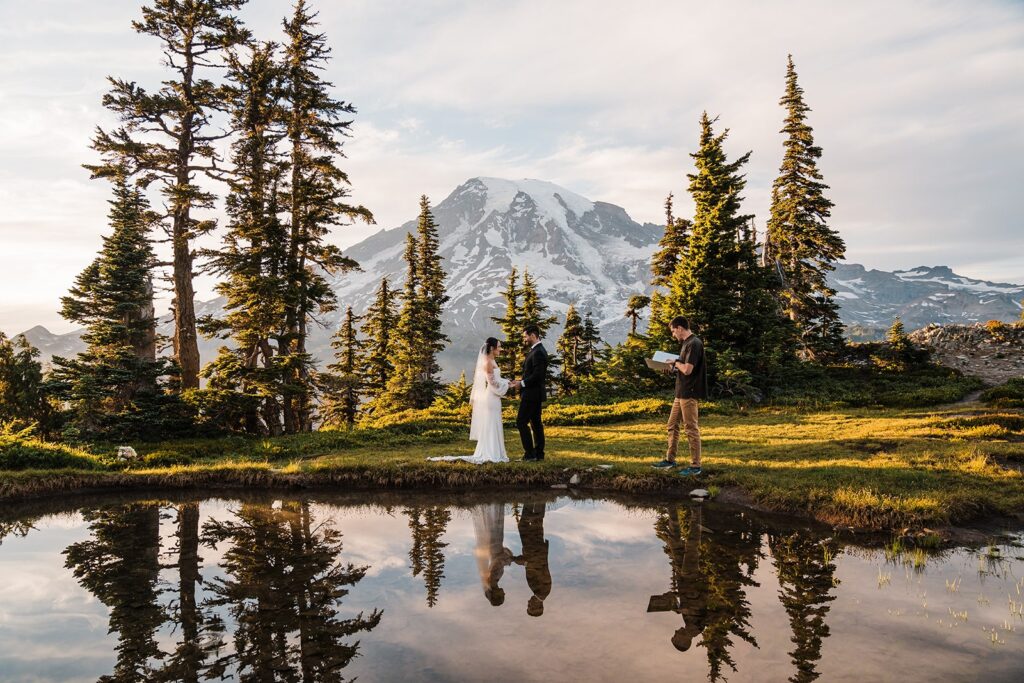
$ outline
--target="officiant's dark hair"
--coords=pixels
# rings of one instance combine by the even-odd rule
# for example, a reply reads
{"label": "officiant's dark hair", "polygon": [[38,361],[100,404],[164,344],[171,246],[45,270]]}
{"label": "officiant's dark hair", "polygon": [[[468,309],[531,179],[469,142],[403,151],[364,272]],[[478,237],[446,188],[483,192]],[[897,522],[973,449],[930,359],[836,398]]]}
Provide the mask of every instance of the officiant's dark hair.
{"label": "officiant's dark hair", "polygon": [[677,316],[671,320],[670,326],[673,328],[682,328],[688,330],[690,329],[690,324],[686,317],[681,316]]}
{"label": "officiant's dark hair", "polygon": [[484,353],[488,355],[497,347],[500,343],[498,339],[492,337],[488,337],[485,341],[484,349]]}
{"label": "officiant's dark hair", "polygon": [[524,333],[530,335],[537,336],[539,339],[541,335],[539,327],[534,324],[529,324],[524,327]]}

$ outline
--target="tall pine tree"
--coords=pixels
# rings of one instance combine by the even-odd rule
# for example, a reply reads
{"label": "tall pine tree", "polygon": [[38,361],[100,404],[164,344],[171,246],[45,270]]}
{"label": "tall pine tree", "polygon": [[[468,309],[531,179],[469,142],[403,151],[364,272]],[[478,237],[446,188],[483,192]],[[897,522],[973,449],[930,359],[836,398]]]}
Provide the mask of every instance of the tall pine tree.
{"label": "tall pine tree", "polygon": [[695,204],[694,220],[685,258],[677,265],[662,305],[667,316],[684,315],[689,318],[726,375],[734,370],[743,384],[776,362],[785,348],[785,325],[773,299],[772,282],[756,257],[756,239],[750,226],[751,216],[741,214],[741,194],[746,182],[741,170],[750,157],[749,152],[732,161],[727,160],[723,145],[728,133],[715,134],[712,121],[705,112],[700,121],[699,150],[691,155],[695,161],[695,171],[688,175],[690,192]]}
{"label": "tall pine tree", "polygon": [[142,9],[142,20],[131,24],[136,31],[159,40],[165,66],[171,73],[153,93],[128,80],[109,78],[112,88],[103,98],[103,105],[119,116],[123,125],[112,132],[97,128],[92,147],[104,156],[103,164],[87,165],[94,177],[111,177],[125,172],[139,177],[145,186],[157,182],[168,206],[168,234],[172,249],[173,273],[174,356],[181,370],[181,388],[198,388],[200,367],[194,299],[194,238],[214,228],[215,221],[196,219],[194,210],[212,208],[215,197],[196,183],[196,172],[218,177],[216,141],[225,136],[211,130],[211,118],[225,107],[222,87],[203,75],[221,65],[225,51],[249,39],[234,14],[247,0],[154,0]]}
{"label": "tall pine tree", "polygon": [[388,278],[384,276],[376,292],[374,300],[363,317],[362,333],[365,339],[365,352],[363,371],[365,389],[371,400],[384,392],[394,371],[392,358],[395,348],[393,338],[398,318],[395,308],[396,292],[390,286]]}
{"label": "tall pine tree", "polygon": [[360,220],[373,223],[372,214],[364,207],[351,204],[348,175],[337,165],[343,157],[343,139],[348,136],[355,108],[352,104],[335,99],[330,91],[333,85],[322,77],[331,53],[325,35],[317,31],[316,15],[308,10],[305,0],[297,0],[292,17],[284,22],[283,112],[289,157],[288,175],[283,200],[287,216],[287,235],[285,319],[288,358],[285,363],[289,390],[284,401],[284,423],[288,432],[307,431],[312,428],[312,402],[314,391],[310,379],[314,360],[309,356],[306,346],[310,325],[319,323],[321,315],[334,310],[337,301],[326,276],[357,267],[356,263],[343,255],[340,249],[326,240],[332,228]]}
{"label": "tall pine tree", "polygon": [[37,359],[39,351],[28,343],[23,334],[10,339],[0,330],[0,431],[7,427],[17,429],[32,427],[39,428],[45,435],[53,427],[54,412],[49,400],[43,378],[42,366]]}
{"label": "tall pine tree", "polygon": [[[519,315],[521,326],[536,325],[540,330],[542,338],[546,333],[557,321],[557,317],[549,314],[549,308],[540,298],[536,281],[530,274],[528,269],[525,269],[523,274],[522,289],[522,300]],[[522,328],[517,331],[521,334]]]}
{"label": "tall pine tree", "polygon": [[573,303],[567,309],[563,331],[556,344],[556,350],[562,362],[561,372],[558,378],[558,384],[563,394],[572,394],[578,387],[580,376],[580,363],[582,338],[584,334],[583,321]]}
{"label": "tall pine tree", "polygon": [[651,297],[644,295],[632,295],[628,301],[625,317],[630,320],[631,326],[630,335],[634,337],[637,333],[637,325],[641,316],[641,312],[649,307],[651,303]]}
{"label": "tall pine tree", "polygon": [[361,371],[364,360],[364,342],[359,339],[357,325],[359,317],[354,315],[351,307],[348,307],[341,324],[332,341],[331,345],[335,352],[335,360],[320,377],[322,399],[320,417],[325,425],[353,427],[358,414],[364,387],[364,376]]}
{"label": "tall pine tree", "polygon": [[517,269],[513,266],[511,270],[502,296],[505,302],[505,312],[503,316],[490,318],[500,326],[504,338],[502,342],[503,350],[497,361],[503,375],[507,377],[514,377],[519,371],[523,358],[523,352],[521,338],[523,325],[520,300],[522,296],[522,290],[519,283],[519,275]]}
{"label": "tall pine tree", "polygon": [[785,93],[779,102],[788,111],[781,133],[786,134],[785,150],[778,177],[773,183],[771,209],[765,246],[765,261],[777,263],[786,278],[782,294],[785,312],[798,328],[804,349],[811,354],[833,351],[843,346],[843,328],[835,300],[836,292],[828,283],[827,274],[834,269],[834,263],[845,257],[845,242],[828,224],[833,204],[825,195],[827,188],[817,164],[823,151],[815,144],[811,127],[806,121],[809,110],[790,54],[787,61]]}
{"label": "tall pine tree", "polygon": [[152,278],[155,258],[148,234],[157,219],[141,191],[128,183],[125,174],[115,176],[114,191],[109,217],[112,233],[104,239],[99,255],[77,278],[68,295],[62,298],[61,314],[66,320],[86,327],[82,337],[88,348],[73,359],[54,357],[53,388],[57,397],[70,404],[70,425],[81,436],[115,438],[145,435],[151,438],[167,434],[182,426],[177,424],[176,403],[166,396],[159,379],[169,373],[167,362],[156,359],[156,340]]}
{"label": "tall pine tree", "polygon": [[222,248],[203,252],[208,258],[208,270],[223,278],[214,289],[225,298],[224,313],[219,320],[207,319],[199,321],[202,331],[231,336],[232,347],[222,347],[217,358],[202,370],[208,381],[207,417],[216,420],[220,428],[239,429],[249,433],[276,435],[284,429],[281,418],[285,389],[280,359],[289,352],[284,326],[287,244],[285,227],[279,217],[278,190],[284,171],[284,161],[277,147],[283,135],[279,112],[281,69],[275,61],[273,45],[254,46],[248,59],[232,53],[228,77],[232,85],[227,91],[232,109],[232,125],[238,137],[232,144],[233,173],[230,178],[226,207],[229,220]]}
{"label": "tall pine tree", "polygon": [[692,226],[691,221],[673,216],[673,194],[670,193],[665,202],[666,220],[665,231],[659,242],[658,248],[651,257],[652,284],[656,286],[667,286],[680,261],[684,258],[688,240],[688,234]]}
{"label": "tall pine tree", "polygon": [[387,386],[374,405],[375,412],[429,407],[444,388],[438,377],[437,355],[449,340],[442,330],[441,318],[444,304],[448,299],[444,285],[445,275],[441,262],[437,229],[427,197],[423,195],[416,236],[407,235],[404,257],[407,265],[407,275],[401,298],[402,305],[393,342],[396,346],[394,356],[395,371],[389,379]]}

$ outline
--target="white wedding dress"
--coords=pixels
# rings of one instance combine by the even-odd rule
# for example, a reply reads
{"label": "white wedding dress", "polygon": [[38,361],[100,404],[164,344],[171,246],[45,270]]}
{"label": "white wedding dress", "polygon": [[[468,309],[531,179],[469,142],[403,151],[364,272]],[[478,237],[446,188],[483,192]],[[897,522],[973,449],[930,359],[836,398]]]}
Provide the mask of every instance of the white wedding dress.
{"label": "white wedding dress", "polygon": [[432,461],[463,461],[475,464],[508,462],[504,439],[501,397],[505,396],[509,387],[509,381],[501,377],[500,370],[496,367],[488,374],[487,369],[487,356],[483,349],[478,358],[471,395],[472,411],[470,429],[470,439],[478,442],[473,456],[448,456],[427,458]]}

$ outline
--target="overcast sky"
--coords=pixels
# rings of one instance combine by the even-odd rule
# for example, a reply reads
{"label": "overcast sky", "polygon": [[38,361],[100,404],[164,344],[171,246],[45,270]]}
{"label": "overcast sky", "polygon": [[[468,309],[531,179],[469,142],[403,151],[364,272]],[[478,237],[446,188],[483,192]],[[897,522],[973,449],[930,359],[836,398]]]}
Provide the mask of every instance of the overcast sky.
{"label": "overcast sky", "polygon": [[[334,237],[343,246],[414,217],[420,193],[440,202],[460,182],[477,175],[551,180],[590,198],[622,205],[635,220],[661,222],[663,198],[673,190],[682,214],[689,210],[684,191],[702,109],[731,129],[728,150],[735,155],[752,149],[745,206],[762,228],[768,213],[770,185],[781,158],[781,96],[786,54],[793,53],[817,140],[824,150],[821,166],[835,206],[832,224],[848,243],[848,260],[883,269],[945,264],[970,277],[1024,283],[1024,1],[709,2],[634,0],[312,0],[335,52],[328,74],[340,98],[354,102],[359,111],[346,155],[355,198],[375,212],[378,226],[348,228]],[[107,183],[89,180],[81,164],[96,160],[88,141],[95,126],[115,123],[99,103],[110,74],[153,87],[161,77],[158,46],[129,27],[139,13],[140,0],[0,0],[0,329],[12,334],[38,323],[60,332],[71,328],[56,313],[59,298],[93,257],[105,228]],[[288,0],[251,0],[241,16],[262,39],[277,39]],[[200,298],[209,297],[209,282],[202,282]]]}

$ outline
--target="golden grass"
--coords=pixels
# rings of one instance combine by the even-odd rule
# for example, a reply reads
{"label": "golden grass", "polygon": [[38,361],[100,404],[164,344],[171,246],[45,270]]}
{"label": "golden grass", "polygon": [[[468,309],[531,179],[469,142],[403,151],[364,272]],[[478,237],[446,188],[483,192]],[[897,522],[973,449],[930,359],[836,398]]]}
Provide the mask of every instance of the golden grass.
{"label": "golden grass", "polygon": [[[83,490],[208,487],[446,489],[497,487],[536,488],[566,483],[572,473],[580,473],[582,490],[684,494],[697,485],[742,492],[759,507],[813,517],[836,525],[881,528],[958,523],[986,514],[1008,514],[1024,509],[1024,414],[1018,411],[988,410],[973,405],[931,410],[859,409],[806,412],[774,408],[731,414],[708,414],[702,418],[705,475],[697,482],[649,468],[664,453],[664,419],[645,418],[614,424],[548,427],[547,461],[540,464],[513,462],[506,465],[473,466],[463,463],[428,463],[427,456],[471,454],[474,445],[467,440],[432,442],[428,439],[395,445],[378,444],[340,448],[335,444],[325,453],[312,448],[300,457],[276,457],[271,443],[259,455],[200,455],[193,464],[118,472],[36,471],[0,473],[0,500]],[[506,432],[507,448],[514,459],[521,451],[515,431]],[[201,443],[190,442],[189,453],[202,453]]]}

